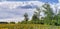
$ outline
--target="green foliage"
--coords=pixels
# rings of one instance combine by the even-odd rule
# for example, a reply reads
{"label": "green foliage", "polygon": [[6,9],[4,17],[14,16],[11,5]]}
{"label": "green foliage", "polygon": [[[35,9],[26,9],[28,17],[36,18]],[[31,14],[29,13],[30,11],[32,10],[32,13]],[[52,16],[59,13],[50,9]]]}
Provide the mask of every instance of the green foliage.
{"label": "green foliage", "polygon": [[10,24],[15,24],[15,22],[10,22]]}
{"label": "green foliage", "polygon": [[24,20],[20,23],[22,24],[26,24],[30,21],[28,21],[29,17],[28,19],[28,14],[26,12],[24,15]]}
{"label": "green foliage", "polygon": [[18,22],[18,24],[21,24],[21,22]]}
{"label": "green foliage", "polygon": [[26,12],[24,15],[25,19],[23,20],[28,21],[28,14]]}
{"label": "green foliage", "polygon": [[27,24],[27,21],[22,21],[21,24]]}
{"label": "green foliage", "polygon": [[40,21],[38,20],[35,21],[33,20],[32,19],[31,24],[40,24]]}
{"label": "green foliage", "polygon": [[41,12],[40,8],[36,8],[36,10],[33,15],[32,18],[31,23],[36,24],[40,24],[40,18],[39,20],[40,16],[40,12]]}
{"label": "green foliage", "polygon": [[37,18],[40,18],[41,9],[38,7],[37,6],[35,13],[34,11],[34,16],[35,14]]}
{"label": "green foliage", "polygon": [[48,3],[47,3],[43,5],[43,8],[47,9],[44,11],[45,15],[47,15],[46,18],[51,19],[52,19],[54,14],[53,11],[53,10]]}
{"label": "green foliage", "polygon": [[45,3],[42,7],[45,9],[44,12],[46,16],[45,15],[44,23],[48,25],[52,25],[53,21],[52,21],[54,17],[53,18],[54,14],[53,10],[48,3]]}
{"label": "green foliage", "polygon": [[8,22],[0,22],[0,24],[8,24]]}
{"label": "green foliage", "polygon": [[34,21],[39,20],[39,19],[35,13],[32,17],[33,22]]}

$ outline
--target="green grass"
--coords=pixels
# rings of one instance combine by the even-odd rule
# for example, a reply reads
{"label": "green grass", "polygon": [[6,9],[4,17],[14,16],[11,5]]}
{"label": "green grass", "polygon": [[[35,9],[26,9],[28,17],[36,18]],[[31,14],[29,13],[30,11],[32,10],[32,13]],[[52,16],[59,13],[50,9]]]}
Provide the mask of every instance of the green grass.
{"label": "green grass", "polygon": [[56,26],[46,25],[34,24],[0,24],[0,29],[60,29],[60,26]]}

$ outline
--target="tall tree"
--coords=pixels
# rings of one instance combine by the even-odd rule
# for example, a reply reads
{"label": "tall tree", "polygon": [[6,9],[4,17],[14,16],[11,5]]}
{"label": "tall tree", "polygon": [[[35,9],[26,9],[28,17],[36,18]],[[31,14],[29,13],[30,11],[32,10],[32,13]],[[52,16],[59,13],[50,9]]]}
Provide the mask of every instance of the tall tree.
{"label": "tall tree", "polygon": [[26,12],[24,15],[24,20],[20,23],[23,24],[27,24],[28,22],[28,18],[29,20],[28,15]]}
{"label": "tall tree", "polygon": [[48,3],[45,3],[43,6],[44,10],[45,9],[44,13],[45,12],[47,18],[52,19],[54,15],[53,9],[52,9]]}
{"label": "tall tree", "polygon": [[38,6],[36,9],[36,11],[34,11],[34,14],[32,18],[35,19],[39,19],[40,17],[41,10]]}
{"label": "tall tree", "polygon": [[53,19],[54,14],[53,10],[48,3],[45,3],[42,7],[45,9],[44,12],[46,16],[45,19],[47,24],[51,24],[51,23]]}
{"label": "tall tree", "polygon": [[55,15],[55,19],[57,24],[55,25],[60,25],[60,10],[59,10],[57,15]]}
{"label": "tall tree", "polygon": [[29,17],[28,19],[28,14],[26,12],[24,15],[24,20],[27,21],[28,21]]}
{"label": "tall tree", "polygon": [[35,12],[34,10],[34,13],[32,17],[32,19],[33,23],[38,24],[40,20],[39,21],[40,15],[40,13],[41,11],[39,7],[37,7]]}

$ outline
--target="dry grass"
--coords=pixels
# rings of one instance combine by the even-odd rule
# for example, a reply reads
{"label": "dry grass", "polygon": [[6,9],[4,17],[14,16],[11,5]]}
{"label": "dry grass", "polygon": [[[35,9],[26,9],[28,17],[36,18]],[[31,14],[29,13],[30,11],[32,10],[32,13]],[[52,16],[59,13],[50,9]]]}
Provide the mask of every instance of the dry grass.
{"label": "dry grass", "polygon": [[52,26],[46,25],[34,24],[0,24],[0,29],[60,29],[60,26]]}

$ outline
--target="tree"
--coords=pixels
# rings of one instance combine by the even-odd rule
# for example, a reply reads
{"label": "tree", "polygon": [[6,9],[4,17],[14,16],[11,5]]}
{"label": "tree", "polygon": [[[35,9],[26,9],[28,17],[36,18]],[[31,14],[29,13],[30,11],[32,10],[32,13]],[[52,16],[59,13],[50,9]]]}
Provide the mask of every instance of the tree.
{"label": "tree", "polygon": [[54,25],[59,25],[60,27],[60,10],[59,10],[57,15],[55,15],[54,19],[56,20],[56,24]]}
{"label": "tree", "polygon": [[10,24],[15,24],[15,22],[10,22]]}
{"label": "tree", "polygon": [[40,17],[40,15],[41,11],[39,7],[38,8],[37,6],[36,11],[34,11],[34,14],[32,18],[32,19],[36,20],[34,19],[39,19]]}
{"label": "tree", "polygon": [[33,22],[34,21],[39,20],[39,19],[35,13],[32,17]]}
{"label": "tree", "polygon": [[38,19],[37,15],[34,14],[32,17],[31,23],[38,24],[39,20],[39,17]]}
{"label": "tree", "polygon": [[40,19],[41,8],[37,7],[35,12],[34,12],[38,19],[39,17]]}
{"label": "tree", "polygon": [[31,19],[32,23],[36,24],[40,24],[40,18],[39,20],[40,16],[41,10],[38,6],[36,9],[36,11],[34,11],[34,13],[32,17],[32,21]]}
{"label": "tree", "polygon": [[28,22],[28,18],[29,20],[28,15],[26,12],[23,16],[24,16],[24,20],[20,23],[23,24],[27,24]]}
{"label": "tree", "polygon": [[42,7],[45,9],[44,12],[46,16],[45,17],[45,23],[50,24],[52,23],[53,18],[54,14],[53,10],[48,3],[45,3]]}
{"label": "tree", "polygon": [[47,3],[43,5],[43,8],[47,10],[44,11],[48,18],[51,19],[52,19],[54,14],[53,11],[53,10],[48,3]]}
{"label": "tree", "polygon": [[0,24],[10,24],[7,22],[0,22]]}
{"label": "tree", "polygon": [[28,21],[28,14],[26,12],[24,15],[24,20],[27,21]]}

